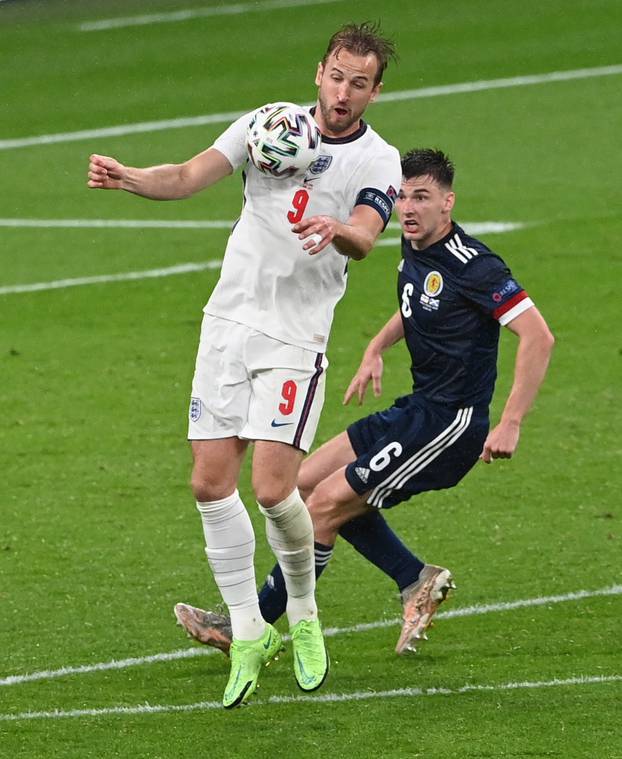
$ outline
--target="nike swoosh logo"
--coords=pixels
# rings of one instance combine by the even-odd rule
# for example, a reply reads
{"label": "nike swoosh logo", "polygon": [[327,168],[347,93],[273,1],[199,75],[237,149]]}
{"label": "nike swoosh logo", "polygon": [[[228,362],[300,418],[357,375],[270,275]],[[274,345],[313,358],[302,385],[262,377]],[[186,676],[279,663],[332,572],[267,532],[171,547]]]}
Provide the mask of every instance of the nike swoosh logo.
{"label": "nike swoosh logo", "polygon": [[287,426],[293,424],[293,422],[289,423],[280,423],[273,419],[271,423],[271,426],[276,428],[277,427]]}
{"label": "nike swoosh logo", "polygon": [[296,657],[300,672],[302,682],[307,685],[308,685],[314,682],[314,676],[307,673],[306,672],[303,664],[298,653],[296,653]]}
{"label": "nike swoosh logo", "polygon": [[269,636],[268,641],[263,644],[264,649],[268,650],[270,648],[272,641],[272,632],[271,630]]}

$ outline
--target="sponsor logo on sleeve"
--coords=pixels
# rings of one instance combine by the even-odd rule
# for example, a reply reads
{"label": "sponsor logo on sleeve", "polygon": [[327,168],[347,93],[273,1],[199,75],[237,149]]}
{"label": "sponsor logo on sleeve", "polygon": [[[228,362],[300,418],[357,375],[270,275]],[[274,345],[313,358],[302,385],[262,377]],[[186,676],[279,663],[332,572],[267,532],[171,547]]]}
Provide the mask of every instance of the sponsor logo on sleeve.
{"label": "sponsor logo on sleeve", "polygon": [[519,290],[519,286],[513,279],[509,279],[500,289],[492,294],[492,298],[495,303],[499,303],[507,296]]}

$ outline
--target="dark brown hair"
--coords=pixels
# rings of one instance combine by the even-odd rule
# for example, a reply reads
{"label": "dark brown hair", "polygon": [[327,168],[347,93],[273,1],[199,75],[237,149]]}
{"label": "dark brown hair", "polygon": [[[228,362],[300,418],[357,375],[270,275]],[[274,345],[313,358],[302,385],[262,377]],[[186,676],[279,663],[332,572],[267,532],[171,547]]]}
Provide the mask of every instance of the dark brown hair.
{"label": "dark brown hair", "polygon": [[379,23],[369,22],[364,22],[360,24],[348,24],[343,26],[330,38],[327,49],[322,60],[324,66],[330,54],[343,48],[355,55],[366,56],[371,53],[375,55],[378,62],[378,69],[374,81],[375,86],[381,82],[383,74],[390,60],[398,61],[393,41],[383,36]]}
{"label": "dark brown hair", "polygon": [[431,176],[438,184],[447,189],[451,189],[454,177],[454,164],[446,154],[439,150],[427,148],[410,150],[401,158],[402,174],[406,180],[422,176]]}

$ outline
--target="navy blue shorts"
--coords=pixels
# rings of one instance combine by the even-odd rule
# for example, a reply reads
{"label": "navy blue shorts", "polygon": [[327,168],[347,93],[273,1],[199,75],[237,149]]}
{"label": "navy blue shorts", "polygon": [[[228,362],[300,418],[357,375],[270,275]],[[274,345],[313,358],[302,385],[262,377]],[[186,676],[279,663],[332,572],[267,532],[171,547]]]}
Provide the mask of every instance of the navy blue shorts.
{"label": "navy blue shorts", "polygon": [[458,409],[430,402],[418,393],[397,399],[389,409],[368,416],[352,424],[347,431],[357,459],[346,467],[346,480],[358,495],[368,494],[367,503],[378,508],[389,508],[421,492],[449,488],[457,484],[477,462],[489,429],[488,409],[462,408]]}

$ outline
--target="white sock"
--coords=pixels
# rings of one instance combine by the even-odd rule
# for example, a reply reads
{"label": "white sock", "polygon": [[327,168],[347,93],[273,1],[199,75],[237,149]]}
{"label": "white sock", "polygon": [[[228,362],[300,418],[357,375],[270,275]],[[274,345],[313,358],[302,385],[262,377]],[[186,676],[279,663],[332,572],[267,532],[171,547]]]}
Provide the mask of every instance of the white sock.
{"label": "white sock", "polygon": [[315,587],[314,540],[312,521],[309,513],[296,488],[286,499],[271,508],[258,507],[266,518],[266,533],[268,541],[280,565],[284,578],[288,596],[286,612],[291,627],[302,620],[317,620],[317,608],[314,595]]}
{"label": "white sock", "polygon": [[206,546],[205,550],[215,581],[228,608],[231,620],[233,638],[243,640],[254,640],[262,636],[265,630],[265,622],[261,614],[257,595],[254,566],[255,538],[250,518],[236,489],[233,494],[221,500],[209,502],[197,502],[197,508],[201,515]]}

